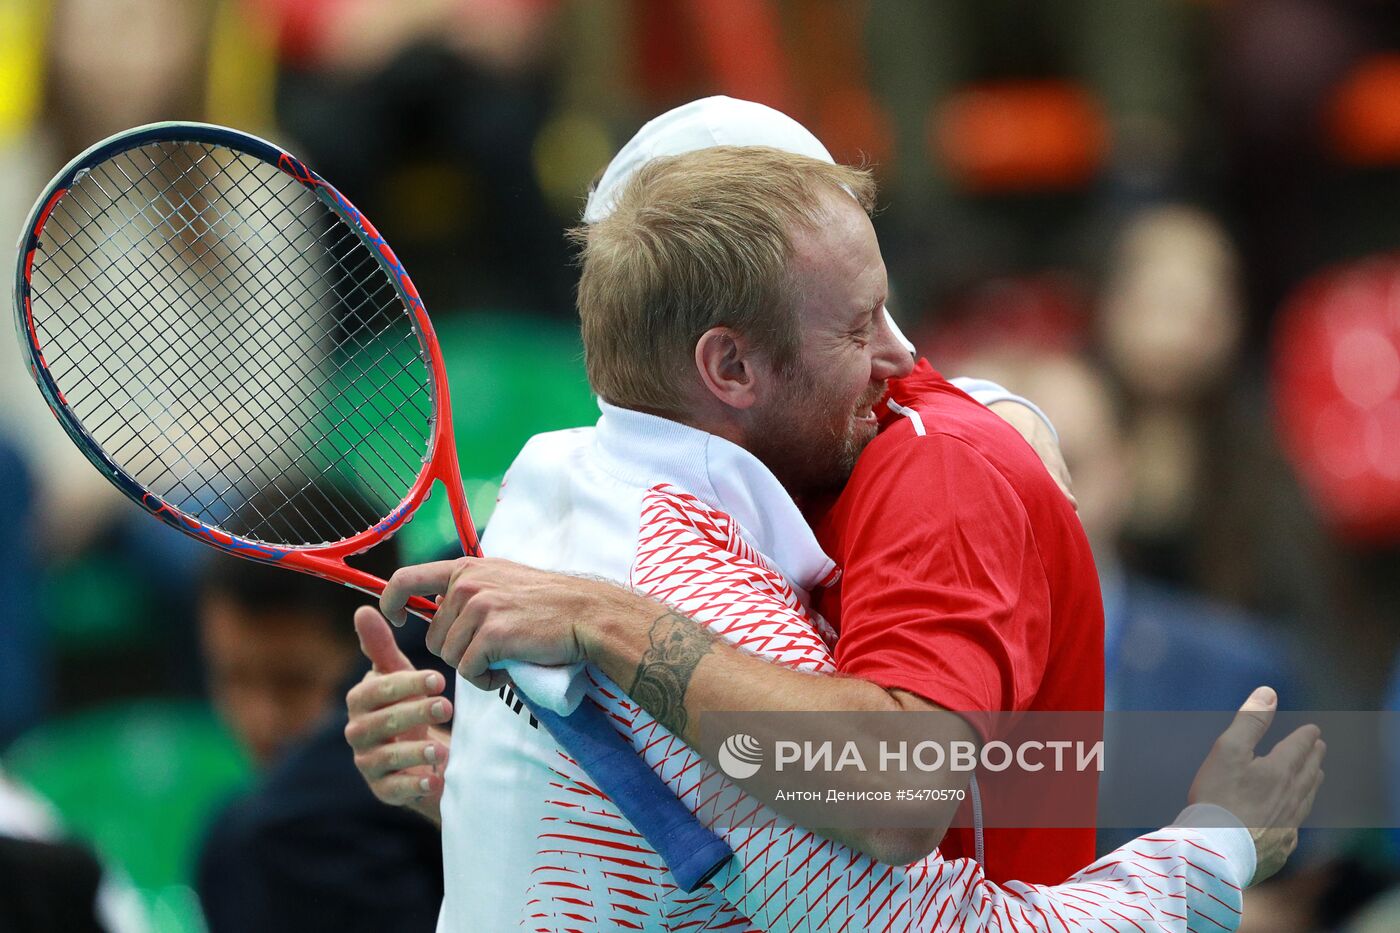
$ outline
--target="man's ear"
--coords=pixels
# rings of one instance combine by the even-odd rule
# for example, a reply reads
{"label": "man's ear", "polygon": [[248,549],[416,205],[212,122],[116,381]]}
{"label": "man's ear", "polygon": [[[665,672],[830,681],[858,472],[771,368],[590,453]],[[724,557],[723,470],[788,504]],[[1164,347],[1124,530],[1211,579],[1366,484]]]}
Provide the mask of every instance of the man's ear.
{"label": "man's ear", "polygon": [[727,327],[719,326],[710,329],[700,336],[695,346],[694,357],[697,371],[702,384],[715,399],[732,408],[743,410],[752,406],[757,400],[755,385],[757,359],[748,342],[742,335]]}

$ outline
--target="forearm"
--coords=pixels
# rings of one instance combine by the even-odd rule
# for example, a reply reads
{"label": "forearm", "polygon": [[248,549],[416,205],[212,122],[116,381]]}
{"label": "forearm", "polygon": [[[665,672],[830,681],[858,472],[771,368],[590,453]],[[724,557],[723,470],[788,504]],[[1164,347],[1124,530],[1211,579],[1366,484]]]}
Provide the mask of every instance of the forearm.
{"label": "forearm", "polygon": [[650,600],[639,598],[633,609],[600,625],[588,648],[588,659],[663,725],[693,747],[699,746],[699,716],[705,712],[897,712],[904,708],[889,691],[859,678],[807,673],[776,665],[735,647],[696,622]]}
{"label": "forearm", "polygon": [[[713,822],[737,857],[712,881],[716,889],[757,927],[778,933],[808,929],[813,916],[823,917],[832,928],[933,930],[956,924],[967,930],[1043,930],[1088,929],[1133,933],[1148,929],[1184,933],[1194,930],[1232,930],[1239,924],[1239,879],[1250,874],[1247,832],[1237,831],[1233,844],[1222,838],[1222,830],[1170,828],[1136,840],[1081,871],[1065,884],[1054,886],[991,883],[974,860],[945,861],[936,854],[907,868],[878,865],[875,858],[838,848],[816,834],[795,829],[782,815],[732,827],[723,822],[724,804],[712,781],[699,776],[704,765],[676,764],[665,743],[645,740],[639,751],[653,767],[670,758],[675,792],[707,823]],[[725,647],[706,640],[689,653],[691,690]],[[640,659],[623,657],[623,667],[612,661],[613,681],[627,687]],[[692,722],[705,710],[693,702],[681,705]]]}
{"label": "forearm", "polygon": [[781,825],[725,831],[737,858],[713,884],[755,926],[772,932],[806,930],[809,916],[822,916],[831,928],[992,931],[1041,931],[1090,930],[1116,933],[1230,931],[1240,925],[1241,879],[1251,870],[1247,831],[1170,827],[1133,840],[1056,886],[989,882],[981,865],[970,859],[946,861],[937,855],[907,868],[882,869],[861,856],[852,858],[807,834],[793,833]]}
{"label": "forearm", "polygon": [[[640,597],[630,608],[619,610],[587,640],[589,659],[662,725],[714,763],[715,756],[701,745],[700,722],[704,712],[761,713],[896,713],[932,710],[928,704],[900,691],[890,691],[861,678],[798,671],[771,663],[729,644],[697,622]],[[957,801],[951,797],[923,807],[920,827],[845,829],[821,828],[820,834],[852,846],[890,864],[907,864],[935,849],[957,810]],[[918,785],[933,788],[962,787],[967,778],[963,774],[846,769],[823,775],[824,787],[839,791],[896,792]],[[873,738],[853,731],[875,727],[898,733],[899,721],[883,716],[848,721],[848,734],[828,736],[828,721],[807,720],[805,728],[821,730],[815,741]],[[768,748],[778,739],[796,739],[791,718],[752,716],[746,720],[746,730]],[[970,728],[956,716],[944,716],[934,724],[952,732],[934,737],[947,741],[974,738]],[[759,795],[778,812],[795,818],[799,815],[769,793]]]}

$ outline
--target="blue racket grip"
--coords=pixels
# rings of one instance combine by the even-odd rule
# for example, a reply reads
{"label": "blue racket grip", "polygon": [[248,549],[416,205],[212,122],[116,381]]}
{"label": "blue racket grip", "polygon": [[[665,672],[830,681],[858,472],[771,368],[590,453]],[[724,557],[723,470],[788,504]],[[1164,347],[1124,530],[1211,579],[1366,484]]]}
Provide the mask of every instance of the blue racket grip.
{"label": "blue racket grip", "polygon": [[571,715],[562,717],[533,703],[521,690],[514,691],[567,754],[578,763],[663,859],[681,889],[688,893],[695,891],[724,867],[734,855],[723,839],[705,827],[608,722],[603,712],[585,698]]}

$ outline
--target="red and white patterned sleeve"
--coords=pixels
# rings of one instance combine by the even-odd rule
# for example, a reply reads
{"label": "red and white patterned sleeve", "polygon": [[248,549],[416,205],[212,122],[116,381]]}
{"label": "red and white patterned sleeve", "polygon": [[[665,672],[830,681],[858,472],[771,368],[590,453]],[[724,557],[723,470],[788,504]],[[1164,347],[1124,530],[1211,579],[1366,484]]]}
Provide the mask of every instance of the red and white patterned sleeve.
{"label": "red and white patterned sleeve", "polygon": [[[1254,847],[1245,829],[1171,827],[1131,841],[1057,886],[988,882],[975,860],[944,861],[937,853],[908,867],[892,867],[795,825],[735,789],[721,773],[619,693],[606,689],[593,695],[621,722],[630,723],[629,737],[640,754],[703,821],[718,828],[737,856],[711,884],[752,926],[769,931],[837,931],[1012,930],[1213,933],[1238,927],[1243,887],[1254,870]],[[678,490],[657,488],[644,503],[643,526],[632,574],[632,587],[667,602],[732,642],[780,664],[821,674],[833,671],[829,648],[790,586],[744,539],[732,519]],[[743,919],[729,914],[724,923],[743,925]]]}
{"label": "red and white patterned sleeve", "polygon": [[1199,933],[1236,930],[1241,918],[1241,887],[1237,877],[1239,857],[1227,854],[1221,842],[1229,831],[1171,827],[1134,840],[1057,886],[989,882],[973,860],[944,861],[937,854],[905,868],[881,865],[864,855],[794,827],[774,825],[764,831],[740,830],[724,833],[736,851],[736,864],[714,882],[729,902],[759,928],[769,931],[859,931],[1095,931]]}

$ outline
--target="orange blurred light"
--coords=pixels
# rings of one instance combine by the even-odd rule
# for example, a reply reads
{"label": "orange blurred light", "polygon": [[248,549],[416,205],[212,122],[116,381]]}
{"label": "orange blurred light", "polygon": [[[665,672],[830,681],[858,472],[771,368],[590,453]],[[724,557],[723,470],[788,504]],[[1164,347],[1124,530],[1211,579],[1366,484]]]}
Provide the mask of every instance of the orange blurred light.
{"label": "orange blurred light", "polygon": [[838,162],[849,164],[873,163],[888,171],[891,167],[895,156],[893,131],[889,117],[867,88],[855,84],[833,89],[817,103],[816,129],[818,137],[823,140]]}
{"label": "orange blurred light", "polygon": [[1104,162],[1109,133],[1100,103],[1084,88],[1071,82],[1046,80],[985,83],[955,93],[935,109],[930,128],[930,148],[944,162],[953,178],[970,190],[987,192],[1075,188],[1090,181]]}
{"label": "orange blurred light", "polygon": [[1327,107],[1327,124],[1334,150],[1345,161],[1362,166],[1400,163],[1400,53],[1382,53],[1364,60],[1335,88]]}

